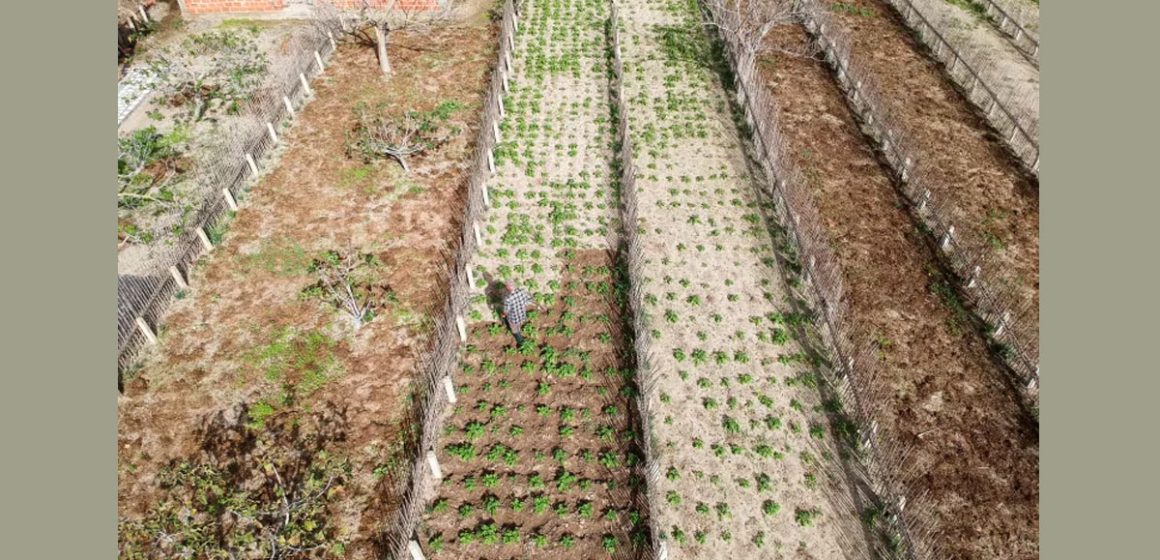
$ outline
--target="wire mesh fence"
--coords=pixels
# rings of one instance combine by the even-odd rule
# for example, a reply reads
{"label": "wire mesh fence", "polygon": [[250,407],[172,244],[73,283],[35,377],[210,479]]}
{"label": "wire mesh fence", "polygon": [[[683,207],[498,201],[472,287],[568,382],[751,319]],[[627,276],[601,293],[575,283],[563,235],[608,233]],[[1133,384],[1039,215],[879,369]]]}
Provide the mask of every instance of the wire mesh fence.
{"label": "wire mesh fence", "polygon": [[995,26],[1010,42],[1014,46],[1026,55],[1034,64],[1038,65],[1039,45],[1039,38],[1037,30],[1030,29],[1038,24],[1032,22],[1025,11],[1021,8],[1013,9],[1012,5],[1004,5],[993,0],[973,0],[983,8],[985,14],[992,21]]}
{"label": "wire mesh fence", "polygon": [[236,115],[231,118],[231,125],[201,159],[196,172],[197,194],[204,198],[187,224],[175,238],[150,246],[144,262],[130,265],[119,259],[117,305],[118,385],[121,381],[121,374],[131,368],[143,347],[157,331],[162,316],[177,292],[184,288],[190,269],[199,256],[212,248],[213,239],[260,170],[258,164],[277,142],[277,132],[288,118],[310,98],[308,79],[324,71],[324,61],[332,55],[336,45],[333,38],[317,30],[306,30],[291,37],[288,52],[295,53],[270,70],[266,85],[240,104]]}
{"label": "wire mesh fence", "polygon": [[814,37],[845,91],[851,107],[865,122],[866,128],[897,175],[901,192],[911,204],[918,218],[938,244],[939,254],[963,283],[962,290],[972,311],[990,330],[989,335],[998,354],[1012,369],[1019,383],[1033,393],[1039,383],[1038,311],[1034,298],[1028,296],[1025,288],[1008,281],[1009,270],[995,256],[991,242],[979,229],[963,222],[952,223],[956,210],[952,200],[934,198],[930,185],[934,184],[936,173],[917,160],[909,131],[904,121],[890,112],[873,78],[852,54],[851,41],[825,9],[812,2],[803,2],[801,15],[806,28]]}
{"label": "wire mesh fence", "polygon": [[458,364],[459,352],[468,335],[464,318],[472,288],[468,283],[467,270],[472,257],[478,249],[476,229],[485,209],[486,183],[494,171],[493,149],[498,141],[498,123],[503,114],[502,98],[511,68],[511,51],[520,11],[513,0],[505,0],[500,25],[498,55],[485,100],[479,134],[472,157],[473,165],[466,181],[467,197],[462,230],[451,254],[445,255],[447,270],[445,301],[437,312],[431,345],[421,364],[421,373],[412,387],[413,405],[408,424],[418,429],[406,430],[403,443],[404,457],[396,471],[389,476],[398,483],[390,490],[401,496],[385,525],[380,541],[383,555],[387,558],[402,558],[409,548],[421,548],[413,536],[426,506],[432,497],[435,483],[436,445],[450,408],[449,381]]}
{"label": "wire mesh fence", "polygon": [[635,400],[645,475],[644,505],[650,513],[648,519],[650,549],[642,557],[662,559],[666,556],[665,545],[660,536],[655,514],[660,498],[657,494],[660,478],[660,471],[656,458],[658,448],[653,440],[651,405],[655,391],[657,373],[654,364],[648,320],[644,308],[644,295],[643,250],[639,238],[639,222],[637,206],[636,171],[632,155],[632,142],[629,134],[627,103],[623,94],[623,66],[620,43],[619,14],[616,2],[611,1],[609,21],[613,76],[611,89],[617,116],[617,140],[620,146],[616,156],[620,172],[620,204],[622,257],[629,282],[628,304],[632,319],[638,393]]}
{"label": "wire mesh fence", "polygon": [[[968,100],[986,114],[986,119],[1027,170],[1038,177],[1040,163],[1038,89],[1033,91],[1022,88],[1008,89],[1001,93],[995,81],[1004,74],[999,70],[1001,57],[985,47],[942,32],[909,0],[885,0],[896,10],[903,20],[929,49],[935,59],[942,63],[948,75],[961,89]],[[829,18],[824,9],[811,0],[804,3],[807,12],[823,26]],[[832,21],[829,26],[834,32],[839,28]]]}

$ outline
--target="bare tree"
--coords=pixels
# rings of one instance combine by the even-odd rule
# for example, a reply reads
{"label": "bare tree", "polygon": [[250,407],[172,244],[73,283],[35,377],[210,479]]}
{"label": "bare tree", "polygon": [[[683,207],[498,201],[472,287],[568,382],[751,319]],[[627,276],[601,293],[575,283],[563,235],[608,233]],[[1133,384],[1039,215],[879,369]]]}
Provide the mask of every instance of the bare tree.
{"label": "bare tree", "polygon": [[354,1],[316,0],[314,4],[314,21],[317,26],[335,35],[351,38],[361,43],[375,46],[381,70],[385,76],[392,72],[388,54],[388,43],[391,33],[399,31],[425,31],[451,17],[453,3],[449,0],[441,3],[433,9],[420,8],[415,4],[400,5],[398,0],[360,0]]}
{"label": "bare tree", "polygon": [[765,50],[765,39],[775,26],[791,22],[794,17],[796,0],[707,0],[708,7],[715,15],[714,22],[727,38],[741,46],[751,61]]}
{"label": "bare tree", "polygon": [[356,329],[373,319],[375,311],[384,307],[395,300],[393,292],[385,285],[376,282],[381,262],[376,255],[369,253],[360,253],[352,249],[342,253],[333,250],[327,251],[313,261],[309,270],[319,280],[303,291],[303,297],[316,298],[333,305],[348,315],[352,320]]}
{"label": "bare tree", "polygon": [[407,158],[433,150],[449,141],[452,136],[458,132],[457,128],[443,126],[437,114],[407,111],[401,117],[391,118],[385,115],[381,106],[376,110],[372,110],[364,103],[360,103],[354,109],[357,120],[356,130],[348,141],[348,155],[360,154],[366,161],[378,157],[389,157],[397,160],[406,172],[411,172]]}

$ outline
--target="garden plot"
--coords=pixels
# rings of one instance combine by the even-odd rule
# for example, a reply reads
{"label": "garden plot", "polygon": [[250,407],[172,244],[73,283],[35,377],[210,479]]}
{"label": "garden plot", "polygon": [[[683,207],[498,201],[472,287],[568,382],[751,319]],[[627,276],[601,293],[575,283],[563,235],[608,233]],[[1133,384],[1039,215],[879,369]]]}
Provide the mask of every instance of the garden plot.
{"label": "garden plot", "polygon": [[[478,230],[481,244],[471,264],[477,291],[470,303],[468,345],[461,372],[455,377],[459,401],[452,410],[436,454],[445,476],[420,527],[421,544],[430,558],[588,557],[636,557],[648,538],[646,512],[637,506],[643,477],[634,471],[639,461],[628,405],[635,390],[629,336],[622,318],[624,287],[607,248],[615,246],[617,215],[608,69],[607,4],[602,0],[539,0],[523,3],[512,61],[513,71],[495,155],[496,175],[487,183],[489,206]],[[502,294],[501,281],[511,281],[531,292],[536,304],[523,331],[529,343],[519,351],[494,311]]]}
{"label": "garden plot", "polygon": [[[407,437],[411,383],[430,344],[430,315],[442,309],[447,273],[443,256],[456,244],[466,192],[464,175],[471,165],[489,71],[495,59],[496,27],[484,22],[417,35],[392,35],[394,74],[384,82],[373,49],[340,45],[323,76],[314,83],[315,99],[296,115],[296,125],[285,134],[282,162],[259,180],[213,251],[191,270],[190,289],[180,292],[162,324],[158,347],[147,354],[141,371],[128,375],[118,411],[118,508],[121,554],[125,558],[223,557],[270,558],[269,542],[300,549],[297,557],[366,559],[382,557],[377,538],[397,507],[403,481],[394,478]],[[353,108],[384,103],[395,116],[407,110],[440,115],[440,124],[461,131],[433,153],[413,158],[409,175],[394,160],[365,161],[347,154],[347,134],[357,123]],[[356,287],[372,309],[355,330],[351,317],[318,296],[319,273],[337,254],[366,256]],[[217,515],[218,508],[240,508],[241,524]],[[278,492],[284,492],[294,507],[286,514]]]}
{"label": "garden plot", "polygon": [[644,481],[629,403],[635,389],[633,371],[622,357],[632,349],[622,316],[624,295],[608,253],[598,250],[575,251],[562,273],[562,287],[553,307],[536,311],[524,333],[535,342],[516,352],[510,334],[496,323],[474,325],[461,372],[456,379],[458,401],[446,426],[439,455],[444,478],[420,531],[429,558],[594,558],[598,557],[635,558],[648,538],[646,514],[640,507]]}
{"label": "garden plot", "polygon": [[[485,224],[480,224],[482,244],[472,264],[478,287],[485,287],[488,280],[512,280],[532,293],[537,304],[550,305],[553,293],[559,289],[563,249],[606,247],[616,213],[611,170],[613,131],[610,119],[605,39],[606,4],[599,0],[553,0],[532,2],[523,9],[513,56],[513,76],[504,103],[506,111],[500,127],[500,141],[495,150],[496,175],[487,184],[490,203]],[[493,317],[483,296],[473,299],[470,320],[479,321]]]}
{"label": "garden plot", "polygon": [[1038,182],[1026,176],[982,118],[950,83],[937,65],[924,55],[888,3],[881,0],[852,0],[848,3],[858,10],[835,10],[835,18],[851,41],[856,65],[864,67],[875,79],[880,101],[905,133],[908,148],[916,154],[915,168],[931,191],[933,199],[949,212],[949,222],[975,231],[988,242],[990,253],[982,257],[989,269],[1003,272],[997,285],[1014,287],[1023,300],[1021,321],[1037,328],[1039,300],[1039,205]]}
{"label": "garden plot", "polygon": [[[118,134],[120,139],[118,209],[118,273],[148,276],[165,272],[164,256],[193,222],[206,197],[219,191],[223,185],[215,184],[217,169],[224,161],[241,161],[240,131],[258,121],[246,100],[256,92],[282,88],[286,81],[286,73],[302,56],[310,56],[303,46],[313,31],[302,21],[261,21],[197,19],[180,25],[170,23],[163,34],[150,38],[149,48],[139,55],[130,74],[137,85],[121,92],[118,108]],[[154,73],[149,61],[167,50],[172,53],[200,50],[204,55],[173,58],[189,61],[189,72],[174,75],[198,75],[197,85],[178,91],[166,90]],[[238,51],[231,63],[220,62],[223,71],[207,70],[228,51]],[[193,108],[198,97],[208,100],[204,114],[195,114]],[[152,90],[141,99],[142,88]]]}
{"label": "garden plot", "polygon": [[768,54],[759,61],[762,79],[778,103],[781,133],[790,145],[786,152],[808,182],[814,203],[830,234],[842,271],[853,330],[875,343],[884,366],[872,392],[883,396],[880,432],[896,441],[916,442],[900,475],[908,496],[926,495],[906,512],[934,511],[939,545],[951,558],[1028,559],[1038,556],[1038,464],[1036,435],[1018,421],[1021,408],[1001,381],[1003,374],[986,356],[985,341],[975,332],[946,278],[938,273],[936,258],[914,227],[888,172],[879,164],[825,64],[821,62],[785,53],[806,52],[810,39],[799,24],[776,26],[767,40]]}
{"label": "garden plot", "polygon": [[654,514],[671,558],[863,558],[869,553],[840,463],[827,411],[834,403],[821,400],[814,364],[790,334],[808,318],[790,311],[770,238],[728,97],[717,75],[722,63],[703,32],[696,2],[632,0],[621,4],[621,49],[625,72],[623,87],[636,166],[646,310],[651,324],[651,345],[656,351],[655,456],[662,478],[656,492],[666,500]]}

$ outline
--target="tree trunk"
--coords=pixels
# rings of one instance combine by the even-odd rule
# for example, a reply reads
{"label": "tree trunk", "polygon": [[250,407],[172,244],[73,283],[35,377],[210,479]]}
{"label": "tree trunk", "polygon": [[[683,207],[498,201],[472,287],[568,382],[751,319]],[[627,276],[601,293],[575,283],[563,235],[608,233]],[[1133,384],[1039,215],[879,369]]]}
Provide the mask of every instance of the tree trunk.
{"label": "tree trunk", "polygon": [[384,75],[390,75],[391,69],[387,54],[387,40],[389,32],[386,23],[374,26],[376,37],[376,43],[380,68]]}
{"label": "tree trunk", "polygon": [[388,156],[397,160],[404,170],[405,173],[410,173],[410,168],[407,161],[406,156],[402,155],[402,154],[390,151],[384,151],[383,153]]}

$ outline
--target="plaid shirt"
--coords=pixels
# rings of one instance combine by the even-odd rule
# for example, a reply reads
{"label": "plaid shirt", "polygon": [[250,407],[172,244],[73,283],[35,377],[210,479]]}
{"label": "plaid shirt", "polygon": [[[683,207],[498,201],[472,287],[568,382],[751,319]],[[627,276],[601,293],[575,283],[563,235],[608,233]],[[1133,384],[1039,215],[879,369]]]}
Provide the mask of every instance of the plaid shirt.
{"label": "plaid shirt", "polygon": [[523,324],[526,319],[526,311],[527,307],[531,302],[531,296],[523,288],[518,288],[504,298],[504,303],[503,310],[510,324],[518,326]]}

